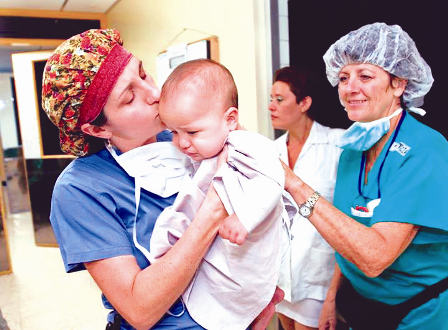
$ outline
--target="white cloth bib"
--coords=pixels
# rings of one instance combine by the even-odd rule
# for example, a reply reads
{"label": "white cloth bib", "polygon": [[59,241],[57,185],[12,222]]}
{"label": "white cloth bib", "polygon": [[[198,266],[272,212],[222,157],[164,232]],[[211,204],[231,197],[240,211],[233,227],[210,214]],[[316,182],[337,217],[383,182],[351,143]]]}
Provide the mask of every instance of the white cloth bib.
{"label": "white cloth bib", "polygon": [[133,228],[133,240],[135,245],[145,256],[149,260],[151,260],[150,253],[146,248],[139,244],[137,237],[137,217],[139,206],[141,188],[164,198],[171,196],[180,190],[184,176],[188,173],[192,171],[192,165],[190,159],[179,151],[171,142],[158,142],[142,146],[131,150],[120,155],[118,155],[115,149],[110,145],[106,146],[111,155],[126,172],[130,176],[135,178],[135,200],[136,204]]}

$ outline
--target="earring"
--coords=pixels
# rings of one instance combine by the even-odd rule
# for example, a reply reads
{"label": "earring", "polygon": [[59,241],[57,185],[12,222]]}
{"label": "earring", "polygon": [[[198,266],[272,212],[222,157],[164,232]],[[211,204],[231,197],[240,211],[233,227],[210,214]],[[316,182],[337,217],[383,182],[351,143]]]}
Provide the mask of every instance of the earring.
{"label": "earring", "polygon": [[113,146],[110,138],[107,139],[106,148],[109,150],[113,148]]}

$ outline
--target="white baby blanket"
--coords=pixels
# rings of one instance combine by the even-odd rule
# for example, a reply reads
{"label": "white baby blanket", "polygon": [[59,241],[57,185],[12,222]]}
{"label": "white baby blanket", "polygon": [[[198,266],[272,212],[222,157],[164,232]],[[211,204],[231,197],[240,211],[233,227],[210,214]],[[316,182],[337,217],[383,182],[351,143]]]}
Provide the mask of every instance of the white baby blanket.
{"label": "white baby blanket", "polygon": [[162,212],[155,225],[150,244],[151,263],[166,253],[181,236],[191,222],[204,199],[211,181],[229,214],[235,213],[250,234],[241,247],[217,236],[182,298],[192,318],[206,329],[219,330],[245,330],[267,305],[271,299],[279,279],[281,259],[287,259],[289,218],[285,210],[282,198],[284,186],[284,172],[278,157],[278,153],[273,141],[259,134],[242,130],[231,132],[228,137],[228,160],[215,175],[217,157],[195,164],[195,172],[185,176],[179,193],[173,205]]}

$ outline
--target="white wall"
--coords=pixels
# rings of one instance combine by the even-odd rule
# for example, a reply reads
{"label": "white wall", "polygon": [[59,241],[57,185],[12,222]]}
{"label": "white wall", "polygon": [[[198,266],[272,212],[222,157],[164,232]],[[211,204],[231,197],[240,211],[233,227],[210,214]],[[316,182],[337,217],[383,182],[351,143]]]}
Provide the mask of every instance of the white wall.
{"label": "white wall", "polygon": [[16,120],[14,110],[12,90],[11,85],[11,81],[12,73],[0,73],[0,130],[2,145],[3,149],[14,148],[18,147],[19,142],[17,136]]}
{"label": "white wall", "polygon": [[33,61],[46,60],[51,56],[52,51],[40,51],[34,52],[18,53],[12,54],[12,63],[15,81],[17,102],[23,149],[24,159],[39,158],[43,156],[40,128],[40,123],[38,114],[39,110],[35,83],[34,66]]}
{"label": "white wall", "polygon": [[280,62],[280,68],[290,65],[289,50],[289,31],[288,8],[288,0],[278,0],[279,22],[279,40]]}
{"label": "white wall", "polygon": [[110,27],[115,28],[121,32],[124,42],[124,46],[144,62],[146,70],[156,78],[156,55],[168,47],[180,42],[188,43],[214,35],[219,37],[219,61],[231,71],[236,82],[239,93],[239,99],[240,121],[248,130],[257,131],[267,136],[273,136],[269,121],[268,106],[272,67],[271,60],[269,0],[122,0],[107,13]]}

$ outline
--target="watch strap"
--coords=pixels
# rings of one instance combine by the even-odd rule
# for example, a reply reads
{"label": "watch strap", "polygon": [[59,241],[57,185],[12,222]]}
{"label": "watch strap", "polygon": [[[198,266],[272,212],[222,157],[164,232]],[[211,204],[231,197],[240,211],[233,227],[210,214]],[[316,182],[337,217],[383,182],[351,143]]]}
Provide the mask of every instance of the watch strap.
{"label": "watch strap", "polygon": [[319,192],[315,191],[312,195],[306,202],[307,206],[310,206],[308,207],[313,208],[317,201],[321,195]]}

